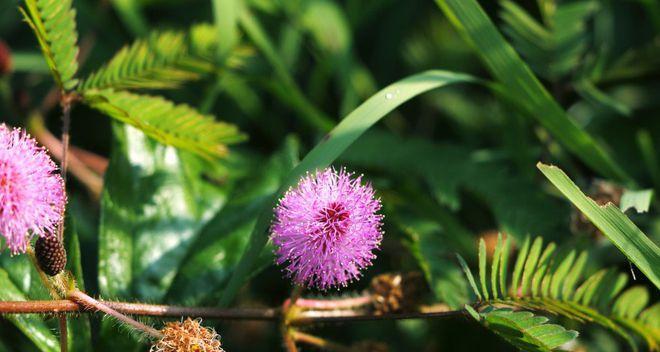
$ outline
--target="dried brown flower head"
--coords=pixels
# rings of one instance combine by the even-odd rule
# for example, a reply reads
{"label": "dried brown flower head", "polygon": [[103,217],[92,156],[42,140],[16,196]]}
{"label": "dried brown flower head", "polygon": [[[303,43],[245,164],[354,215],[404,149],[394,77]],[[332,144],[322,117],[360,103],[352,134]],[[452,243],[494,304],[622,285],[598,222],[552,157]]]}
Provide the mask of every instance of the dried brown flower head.
{"label": "dried brown flower head", "polygon": [[372,298],[372,303],[374,308],[375,314],[381,314],[410,311],[414,310],[425,287],[424,279],[420,273],[416,272],[401,274],[401,273],[377,275],[372,281],[370,290]]}
{"label": "dried brown flower head", "polygon": [[160,331],[165,336],[150,348],[150,352],[223,352],[218,334],[212,329],[201,326],[201,319],[195,319],[188,318],[182,322],[170,322]]}

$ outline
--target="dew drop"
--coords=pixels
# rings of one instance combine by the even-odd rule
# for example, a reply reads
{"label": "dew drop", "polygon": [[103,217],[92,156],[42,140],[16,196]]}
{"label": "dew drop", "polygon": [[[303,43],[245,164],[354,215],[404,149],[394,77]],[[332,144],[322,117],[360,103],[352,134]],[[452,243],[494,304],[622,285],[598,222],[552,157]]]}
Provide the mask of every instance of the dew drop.
{"label": "dew drop", "polygon": [[389,100],[391,100],[394,96],[395,95],[391,93],[387,93],[386,95],[386,99]]}

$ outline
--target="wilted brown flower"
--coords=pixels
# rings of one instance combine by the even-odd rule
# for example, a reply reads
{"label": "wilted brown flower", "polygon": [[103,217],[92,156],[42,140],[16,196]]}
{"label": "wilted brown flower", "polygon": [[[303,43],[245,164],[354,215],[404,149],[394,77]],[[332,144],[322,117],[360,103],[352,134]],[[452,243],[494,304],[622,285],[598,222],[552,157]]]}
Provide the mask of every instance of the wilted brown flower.
{"label": "wilted brown flower", "polygon": [[150,348],[150,352],[223,352],[218,334],[212,329],[201,326],[201,319],[195,319],[188,318],[182,322],[169,322],[160,332],[165,336]]}
{"label": "wilted brown flower", "polygon": [[376,314],[383,314],[395,312],[412,311],[418,303],[425,284],[422,275],[417,272],[412,272],[403,274],[399,273],[393,274],[384,274],[377,276],[372,280],[370,289],[372,297],[372,303]]}

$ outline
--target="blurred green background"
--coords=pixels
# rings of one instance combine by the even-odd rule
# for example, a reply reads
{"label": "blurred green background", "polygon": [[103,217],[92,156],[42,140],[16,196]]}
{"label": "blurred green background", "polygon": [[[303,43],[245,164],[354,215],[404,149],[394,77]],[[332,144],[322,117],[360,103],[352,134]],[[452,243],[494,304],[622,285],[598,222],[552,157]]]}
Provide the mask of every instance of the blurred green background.
{"label": "blurred green background", "polygon": [[[259,209],[280,186],[290,168],[324,137],[326,130],[309,116],[334,124],[383,87],[406,76],[429,69],[464,72],[490,81],[491,73],[433,1],[353,0],[243,0],[241,9],[231,10],[237,2],[224,0],[74,0],[80,45],[80,78],[106,63],[121,47],[156,30],[183,29],[205,22],[219,27],[218,70],[176,90],[153,91],[177,103],[184,103],[238,126],[250,139],[230,147],[230,156],[214,163],[160,145],[81,104],[72,111],[72,145],[111,159],[101,202],[73,176],[69,184],[68,231],[78,235],[85,290],[107,299],[190,305],[217,305],[250,234]],[[518,241],[528,234],[539,235],[564,247],[590,250],[587,272],[612,266],[629,272],[628,262],[604,236],[576,228],[574,210],[535,168],[538,161],[560,165],[583,190],[597,191],[596,181],[609,178],[586,165],[534,119],[482,85],[459,84],[432,91],[399,108],[359,139],[334,163],[365,174],[382,196],[386,218],[385,239],[374,266],[340,294],[363,291],[372,277],[385,272],[431,270],[433,277],[426,300],[461,307],[471,295],[453,254],[458,252],[475,265],[477,238],[503,231]],[[493,21],[571,118],[597,141],[633,181],[621,186],[660,190],[660,118],[660,2],[650,0],[510,1],[479,1]],[[29,117],[40,111],[50,132],[60,134],[60,109],[48,100],[54,85],[35,38],[18,11],[21,1],[0,0],[0,38],[11,51],[11,66],[0,78],[0,116],[7,124],[27,126]],[[466,316],[440,320],[355,323],[314,327],[311,332],[348,344],[370,339],[387,343],[392,351],[507,351],[516,350]],[[221,333],[226,351],[283,351],[276,323],[206,321]],[[259,261],[262,268],[236,297],[235,306],[277,306],[287,297],[291,287],[266,252]],[[95,351],[148,350],[132,334],[94,316],[88,330]],[[10,257],[6,249],[0,256],[0,265],[23,295],[34,299],[46,297],[26,258]],[[623,351],[627,348],[620,339],[595,326],[579,327],[569,322],[564,325],[582,332],[571,350]],[[39,349],[12,322],[0,319],[0,351],[31,351]],[[660,218],[654,205],[648,213],[630,216],[657,244],[660,237]],[[651,286],[651,302],[657,301],[658,293],[638,272],[636,283]],[[53,319],[45,320],[48,328],[57,325]]]}

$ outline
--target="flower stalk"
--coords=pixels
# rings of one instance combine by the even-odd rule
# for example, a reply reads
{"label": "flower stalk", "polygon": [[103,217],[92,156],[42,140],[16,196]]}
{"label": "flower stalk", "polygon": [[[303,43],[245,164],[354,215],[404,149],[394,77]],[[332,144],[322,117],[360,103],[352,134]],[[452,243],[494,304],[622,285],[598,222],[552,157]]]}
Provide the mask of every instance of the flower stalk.
{"label": "flower stalk", "polygon": [[68,294],[68,298],[79,304],[87,310],[100,311],[142,332],[154,338],[159,339],[163,338],[164,335],[159,331],[151,327],[137,321],[119,312],[78,290],[73,290]]}

